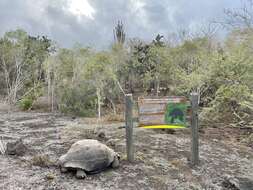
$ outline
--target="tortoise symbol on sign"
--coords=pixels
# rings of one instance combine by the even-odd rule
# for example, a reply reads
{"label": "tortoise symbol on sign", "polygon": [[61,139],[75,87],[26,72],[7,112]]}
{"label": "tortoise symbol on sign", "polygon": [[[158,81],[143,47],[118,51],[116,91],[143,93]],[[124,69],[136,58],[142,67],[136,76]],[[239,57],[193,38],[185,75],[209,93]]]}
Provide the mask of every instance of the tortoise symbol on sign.
{"label": "tortoise symbol on sign", "polygon": [[169,113],[170,118],[171,116],[170,123],[173,124],[174,124],[175,120],[181,120],[179,121],[184,122],[184,115],[183,111],[178,108],[176,108],[172,110],[173,111]]}
{"label": "tortoise symbol on sign", "polygon": [[186,126],[185,120],[186,114],[186,107],[187,107],[185,103],[168,103],[166,108],[165,119],[165,123],[168,124],[177,125],[181,125]]}

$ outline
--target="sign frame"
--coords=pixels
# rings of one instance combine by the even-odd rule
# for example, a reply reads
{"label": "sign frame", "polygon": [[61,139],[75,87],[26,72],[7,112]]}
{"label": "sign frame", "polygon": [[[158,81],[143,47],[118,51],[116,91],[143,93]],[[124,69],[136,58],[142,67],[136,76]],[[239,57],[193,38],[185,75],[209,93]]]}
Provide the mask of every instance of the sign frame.
{"label": "sign frame", "polygon": [[[139,97],[137,103],[138,101],[138,109],[139,127],[148,128],[184,128],[188,127],[186,122],[189,118],[190,112],[189,108],[190,106],[190,102],[183,96],[167,96],[165,97]],[[170,122],[170,120],[172,121],[174,122]]]}
{"label": "sign frame", "polygon": [[[198,114],[199,94],[197,93],[191,93],[190,103],[191,107],[190,116],[191,120],[191,164],[194,166],[199,164],[199,136],[198,131],[199,127],[198,120]],[[132,94],[126,94],[125,97],[125,112],[126,132],[126,140],[127,160],[130,162],[134,162],[134,152],[133,125],[133,101]],[[185,97],[183,97],[183,101],[187,102]],[[159,126],[157,125],[159,129]]]}

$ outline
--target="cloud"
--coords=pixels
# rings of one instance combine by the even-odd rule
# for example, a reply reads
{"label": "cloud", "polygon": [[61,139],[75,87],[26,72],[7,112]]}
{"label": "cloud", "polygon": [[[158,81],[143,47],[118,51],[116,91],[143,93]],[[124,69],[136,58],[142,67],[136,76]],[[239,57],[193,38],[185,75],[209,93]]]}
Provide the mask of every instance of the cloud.
{"label": "cloud", "polygon": [[107,48],[113,41],[113,28],[118,20],[122,20],[125,25],[127,36],[129,38],[138,37],[147,40],[153,39],[156,34],[160,33],[166,36],[169,33],[174,32],[181,28],[192,28],[209,20],[222,16],[224,8],[232,8],[239,7],[241,0],[222,0],[190,0],[161,0],[157,1],[153,0],[72,0],[43,0],[39,1],[35,0],[0,0],[0,20],[1,26],[0,31],[0,35],[9,30],[13,30],[18,27],[24,29],[33,35],[46,35],[56,41],[61,45],[67,47],[72,47],[74,43],[78,42],[84,45],[94,46],[98,48]]}

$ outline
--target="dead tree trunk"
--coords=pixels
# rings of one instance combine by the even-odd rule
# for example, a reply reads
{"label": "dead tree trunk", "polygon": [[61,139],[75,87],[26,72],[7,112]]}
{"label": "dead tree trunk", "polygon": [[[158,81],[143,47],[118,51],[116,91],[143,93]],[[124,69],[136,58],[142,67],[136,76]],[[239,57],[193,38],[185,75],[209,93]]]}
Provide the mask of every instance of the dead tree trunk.
{"label": "dead tree trunk", "polygon": [[100,121],[101,117],[101,93],[99,88],[97,88],[96,90],[97,96],[97,100],[98,108],[97,112],[98,110],[98,118]]}

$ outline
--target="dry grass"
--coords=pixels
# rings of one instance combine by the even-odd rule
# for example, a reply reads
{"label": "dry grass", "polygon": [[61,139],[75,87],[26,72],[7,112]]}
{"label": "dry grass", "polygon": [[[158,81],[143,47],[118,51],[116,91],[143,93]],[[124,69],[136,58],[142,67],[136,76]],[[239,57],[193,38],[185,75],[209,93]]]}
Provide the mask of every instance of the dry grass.
{"label": "dry grass", "polygon": [[38,155],[36,155],[32,158],[31,163],[32,165],[36,166],[45,167],[49,167],[55,164],[50,160],[48,155],[44,155],[40,154]]}
{"label": "dry grass", "polygon": [[109,114],[105,116],[104,121],[111,122],[124,122],[125,118],[124,120],[124,115],[122,114]]}
{"label": "dry grass", "polygon": [[52,173],[47,173],[49,174],[45,174],[47,175],[45,176],[47,180],[54,180],[56,176]]}
{"label": "dry grass", "polygon": [[178,159],[175,159],[170,162],[171,164],[172,165],[177,168],[178,168],[183,165],[182,161]]}
{"label": "dry grass", "polygon": [[144,163],[145,163],[149,160],[146,160],[145,154],[139,151],[137,151],[136,154],[136,160],[138,160]]}
{"label": "dry grass", "polygon": [[69,139],[73,140],[69,143],[72,143],[77,140],[83,139],[87,139],[96,138],[96,134],[94,132],[94,127],[88,128],[82,126],[84,125],[73,124],[71,125],[69,125],[60,132],[61,133],[60,135],[62,139]]}
{"label": "dry grass", "polygon": [[34,101],[32,105],[32,109],[34,110],[49,111],[51,107],[48,105],[48,97],[46,96],[42,96],[38,98],[36,98],[38,99]]}

